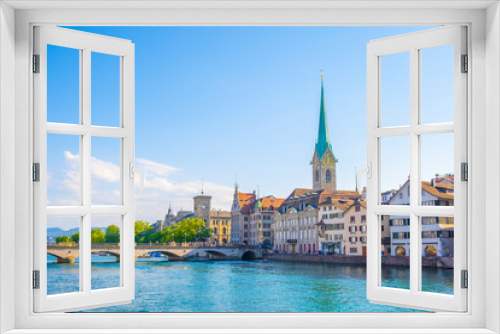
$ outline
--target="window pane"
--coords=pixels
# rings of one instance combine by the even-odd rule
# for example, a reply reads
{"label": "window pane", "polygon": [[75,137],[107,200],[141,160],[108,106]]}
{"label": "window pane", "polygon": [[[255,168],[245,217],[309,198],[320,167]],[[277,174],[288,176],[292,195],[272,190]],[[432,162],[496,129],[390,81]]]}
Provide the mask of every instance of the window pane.
{"label": "window pane", "polygon": [[92,157],[91,162],[92,188],[92,205],[119,205],[122,203],[121,198],[121,186],[120,182],[121,178],[121,138],[96,137],[92,137],[91,144]]}
{"label": "window pane", "polygon": [[[404,137],[389,137],[381,138],[380,170],[381,180],[381,198],[379,202],[392,205],[410,205],[410,191],[409,182],[410,164],[410,141],[408,136]],[[390,198],[388,199],[387,194],[395,194]]]}
{"label": "window pane", "polygon": [[80,136],[60,134],[47,134],[47,206],[75,206],[80,205]]}
{"label": "window pane", "polygon": [[433,48],[420,50],[421,60],[421,120],[423,124],[433,123],[454,122],[454,45],[447,45]]}
{"label": "window pane", "polygon": [[121,216],[92,216],[91,242],[92,256],[91,254],[92,268],[91,285],[93,289],[111,288],[120,286],[120,246],[121,220]]}
{"label": "window pane", "polygon": [[428,216],[426,217],[421,217],[422,249],[422,291],[449,294],[454,294],[453,288],[454,264],[454,217],[434,217]]}
{"label": "window pane", "polygon": [[422,199],[421,204],[427,206],[454,206],[454,200],[454,134],[449,133],[445,134],[421,135],[421,165],[422,187],[421,195]]}
{"label": "window pane", "polygon": [[91,69],[92,86],[91,91],[92,96],[91,109],[91,121],[92,125],[103,126],[120,127],[120,56],[109,55],[95,52],[92,52],[91,59],[92,64]]}
{"label": "window pane", "polygon": [[[409,260],[410,248],[410,216],[404,216],[390,215],[392,216],[382,216],[381,223],[378,225],[385,230],[382,232],[381,249],[382,249],[381,256],[381,286],[386,287],[391,287],[405,289],[410,289],[410,264]],[[390,242],[387,239],[389,233]],[[387,228],[390,232],[387,233]]]}
{"label": "window pane", "polygon": [[80,50],[51,45],[47,45],[47,122],[64,123],[79,124],[80,120]]}
{"label": "window pane", "polygon": [[381,56],[380,74],[381,76],[381,90],[380,94],[381,106],[381,126],[385,127],[410,125],[410,121],[410,67],[410,57],[408,51],[403,53]]}
{"label": "window pane", "polygon": [[74,292],[80,291],[80,277],[79,254],[80,250],[79,243],[79,236],[81,217],[47,217],[47,294],[50,295]]}

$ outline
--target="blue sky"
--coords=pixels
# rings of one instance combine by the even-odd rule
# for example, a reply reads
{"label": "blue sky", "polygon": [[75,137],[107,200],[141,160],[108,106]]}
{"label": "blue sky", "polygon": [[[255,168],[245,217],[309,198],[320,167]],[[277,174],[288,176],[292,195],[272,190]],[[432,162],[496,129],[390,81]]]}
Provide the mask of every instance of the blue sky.
{"label": "blue sky", "polygon": [[[146,189],[143,195],[137,195],[137,218],[152,220],[161,219],[170,202],[175,209],[192,209],[191,197],[200,191],[203,178],[206,193],[213,195],[213,206],[228,210],[236,177],[241,191],[249,192],[260,187],[261,194],[285,197],[296,187],[310,188],[312,183],[310,161],[313,155],[319,117],[320,69],[324,71],[326,104],[330,137],[334,151],[339,160],[337,167],[338,189],[355,189],[354,167],[363,168],[366,163],[366,46],[370,40],[422,30],[429,27],[71,27],[79,30],[131,40],[136,46],[136,149],[137,165],[147,170]],[[452,121],[453,71],[448,63],[453,47],[442,47],[424,51],[422,62],[422,80],[425,85],[422,95],[423,122]],[[49,71],[53,68],[55,74],[49,77],[48,121],[78,123],[78,53],[73,50],[56,50],[49,50]],[[118,82],[119,68],[117,56],[92,54],[92,124],[97,125],[116,126],[118,122],[119,90]],[[382,121],[384,126],[407,125],[409,118],[408,58],[403,54],[384,57],[382,61]],[[71,193],[64,186],[75,170],[71,168],[78,157],[78,140],[49,139],[49,175],[53,183],[49,190],[49,205],[71,200]],[[114,140],[96,138],[92,148],[93,163],[97,166],[93,178],[96,204],[112,204],[117,188],[112,173],[99,172],[113,170],[118,162]],[[388,139],[387,172],[382,175],[383,188],[396,188],[405,181],[409,171],[409,161],[402,157],[407,153],[406,138]],[[453,148],[451,140],[425,138],[423,179],[429,179],[433,174],[450,172],[452,156],[447,147]],[[399,159],[389,152],[402,152]]]}

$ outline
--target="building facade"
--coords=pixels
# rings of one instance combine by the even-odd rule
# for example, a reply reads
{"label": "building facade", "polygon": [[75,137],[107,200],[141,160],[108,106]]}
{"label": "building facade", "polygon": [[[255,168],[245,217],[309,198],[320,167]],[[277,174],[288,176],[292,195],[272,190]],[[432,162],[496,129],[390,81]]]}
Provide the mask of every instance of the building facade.
{"label": "building facade", "polygon": [[349,200],[327,200],[319,205],[317,229],[317,238],[318,249],[321,250],[322,254],[331,254],[344,255],[344,228],[345,224],[344,219],[344,211],[355,201]]}
{"label": "building facade", "polygon": [[259,199],[255,192],[251,193],[242,193],[238,191],[238,187],[235,186],[231,216],[232,227],[231,228],[231,239],[233,244],[262,245],[271,249],[274,242],[274,231],[273,227],[274,219],[274,214],[284,200],[273,196],[266,196]]}
{"label": "building facade", "polygon": [[217,210],[210,210],[210,227],[212,235],[211,238],[211,242],[222,245],[230,244],[231,240],[231,212],[227,211]]}
{"label": "building facade", "polygon": [[[422,256],[426,257],[431,256],[453,256],[454,248],[454,221],[452,217],[421,217],[422,245]],[[433,178],[430,182],[426,181],[422,181],[421,187],[421,205],[430,206],[454,206],[454,176],[448,173],[446,176]],[[410,218],[406,216],[390,215],[391,256],[410,256]],[[410,182],[408,180],[389,201],[389,205],[410,205]]]}
{"label": "building facade", "polygon": [[[339,238],[342,233],[334,234],[329,229],[342,223],[321,221],[320,208],[333,206],[334,200],[356,200],[362,196],[356,191],[337,191],[337,184],[336,165],[338,161],[333,152],[328,132],[323,77],[321,75],[321,92],[318,137],[315,144],[312,162],[312,189],[296,188],[287,198],[275,214],[274,219],[275,242],[274,249],[281,252],[294,253],[316,253],[324,248],[334,248],[332,239],[332,245],[328,245],[330,236]],[[339,209],[339,213],[343,210]]]}

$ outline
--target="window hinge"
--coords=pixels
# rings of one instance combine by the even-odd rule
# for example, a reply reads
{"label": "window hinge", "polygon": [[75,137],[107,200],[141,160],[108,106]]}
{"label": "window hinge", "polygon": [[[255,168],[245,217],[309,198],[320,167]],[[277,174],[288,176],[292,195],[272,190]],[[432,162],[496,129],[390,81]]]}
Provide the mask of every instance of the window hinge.
{"label": "window hinge", "polygon": [[40,289],[40,271],[38,270],[34,270],[33,273],[33,286],[32,284],[33,289]]}
{"label": "window hinge", "polygon": [[468,73],[468,55],[462,54],[461,57],[461,73]]}
{"label": "window hinge", "polygon": [[461,181],[468,181],[468,164],[466,163],[461,163]]}
{"label": "window hinge", "polygon": [[461,273],[461,288],[463,289],[467,289],[468,287],[468,271],[466,270],[462,270]]}
{"label": "window hinge", "polygon": [[39,182],[40,180],[40,164],[38,163],[34,163],[33,166],[33,181],[35,182]]}
{"label": "window hinge", "polygon": [[33,57],[33,73],[40,73],[40,55],[36,54],[34,54]]}

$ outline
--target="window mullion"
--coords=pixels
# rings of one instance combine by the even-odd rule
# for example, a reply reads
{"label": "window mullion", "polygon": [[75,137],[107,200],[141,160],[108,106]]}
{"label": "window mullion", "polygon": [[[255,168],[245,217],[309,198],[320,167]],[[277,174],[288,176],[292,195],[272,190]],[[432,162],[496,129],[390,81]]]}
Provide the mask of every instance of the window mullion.
{"label": "window mullion", "polygon": [[419,135],[414,132],[419,123],[419,93],[420,87],[419,72],[419,50],[413,47],[410,51],[410,126],[411,130],[410,137],[410,207],[411,211],[410,216],[410,289],[411,293],[417,293],[420,289],[420,273],[419,238],[418,216],[414,212],[418,204],[419,198],[420,170],[419,166],[420,160],[420,154]]}
{"label": "window mullion", "polygon": [[[83,280],[83,291],[90,293],[91,289],[91,217],[90,213],[91,201],[91,136],[90,131],[81,137],[82,141],[81,157],[80,161],[81,165],[82,174],[82,201],[83,207],[88,209],[83,218],[83,234],[82,238],[83,242],[81,246],[80,260],[83,273],[81,277]],[[83,56],[81,74],[82,118],[82,124],[90,129],[91,123],[91,52],[88,48],[83,50]]]}

